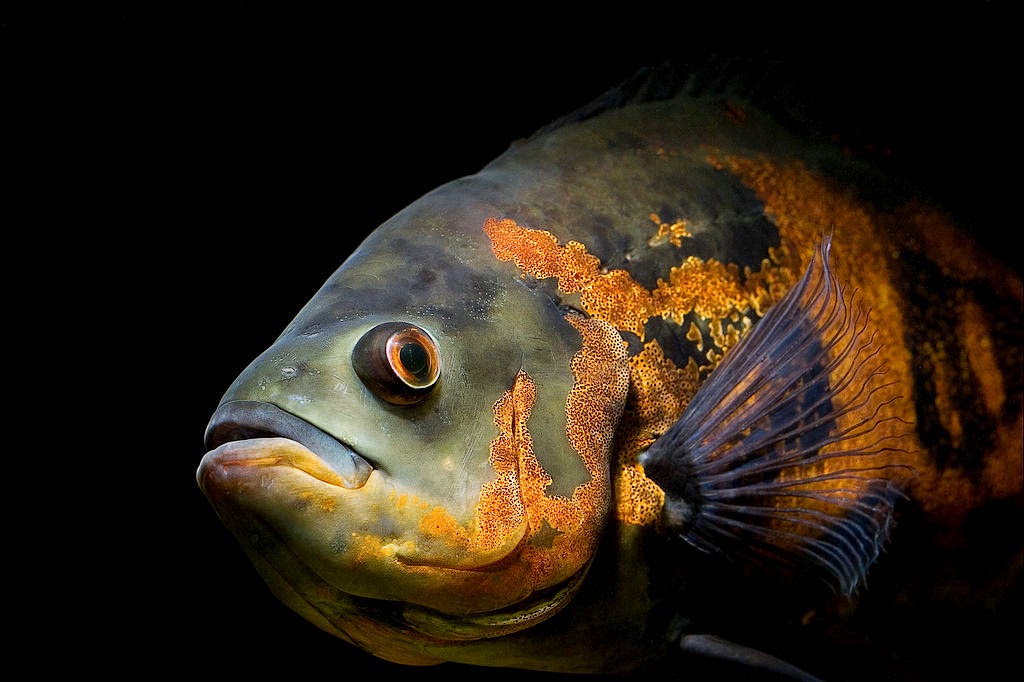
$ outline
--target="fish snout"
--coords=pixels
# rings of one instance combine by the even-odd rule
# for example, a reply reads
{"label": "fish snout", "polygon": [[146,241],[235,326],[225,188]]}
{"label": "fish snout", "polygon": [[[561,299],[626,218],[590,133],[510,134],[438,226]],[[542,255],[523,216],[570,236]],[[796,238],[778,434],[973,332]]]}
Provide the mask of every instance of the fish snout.
{"label": "fish snout", "polygon": [[206,430],[205,441],[207,449],[211,452],[228,443],[266,438],[284,438],[298,443],[315,455],[341,479],[341,487],[352,489],[359,488],[365,484],[373,469],[369,462],[348,446],[313,424],[270,403],[248,400],[237,400],[222,404],[215,412]]}

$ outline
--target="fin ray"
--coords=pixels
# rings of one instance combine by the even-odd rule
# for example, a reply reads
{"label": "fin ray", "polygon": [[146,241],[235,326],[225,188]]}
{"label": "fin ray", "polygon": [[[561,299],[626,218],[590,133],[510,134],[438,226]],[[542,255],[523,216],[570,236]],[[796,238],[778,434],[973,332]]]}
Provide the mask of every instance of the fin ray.
{"label": "fin ray", "polygon": [[801,279],[723,359],[691,401],[680,420],[640,457],[646,472],[666,493],[664,527],[700,550],[732,556],[765,556],[819,569],[828,580],[848,595],[861,583],[888,536],[894,503],[902,494],[895,480],[906,466],[896,461],[905,420],[885,414],[900,396],[886,397],[896,383],[886,380],[882,350],[868,324],[869,312],[855,304],[855,295],[838,282],[830,265],[831,236],[824,238]]}

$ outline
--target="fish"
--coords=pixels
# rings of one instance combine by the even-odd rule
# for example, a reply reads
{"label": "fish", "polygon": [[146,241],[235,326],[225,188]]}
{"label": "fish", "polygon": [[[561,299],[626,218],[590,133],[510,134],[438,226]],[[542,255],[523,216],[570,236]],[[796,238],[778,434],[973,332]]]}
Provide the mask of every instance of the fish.
{"label": "fish", "polygon": [[859,679],[882,670],[896,679],[926,679],[951,664],[939,654],[968,644],[974,672],[1008,657],[1006,625],[1020,620],[1022,555],[1022,285],[1018,272],[974,241],[942,203],[829,137],[797,131],[776,96],[755,96],[717,77],[665,64],[649,68],[510,147],[478,172],[432,189],[372,232],[226,391],[209,422],[196,482],[273,594],[312,625],[383,660],[410,666],[452,664],[592,675],[745,670],[795,679]]}

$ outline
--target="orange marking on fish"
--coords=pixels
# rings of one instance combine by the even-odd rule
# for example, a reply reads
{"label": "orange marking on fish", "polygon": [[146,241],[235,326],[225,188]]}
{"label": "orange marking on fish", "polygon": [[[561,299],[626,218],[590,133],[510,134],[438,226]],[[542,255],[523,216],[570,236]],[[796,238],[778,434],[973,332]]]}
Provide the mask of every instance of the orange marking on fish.
{"label": "orange marking on fish", "polygon": [[[904,344],[906,314],[898,297],[893,295],[898,247],[924,255],[949,277],[959,281],[982,280],[1012,300],[1021,301],[1020,278],[1003,266],[981,267],[990,262],[975,245],[948,238],[956,232],[947,214],[913,201],[889,213],[872,210],[798,162],[779,164],[766,160],[711,154],[708,158],[709,163],[733,172],[763,200],[765,213],[778,225],[784,246],[790,245],[805,263],[821,234],[835,226],[836,272],[851,288],[862,291],[871,303],[872,328],[885,351],[890,380],[896,383],[889,395],[908,392],[913,384],[910,352]],[[1020,444],[1022,415],[992,414],[1001,425],[995,436],[998,445],[987,454],[980,482],[972,480],[956,469],[939,470],[915,437],[908,445],[915,476],[909,486],[927,512],[942,518],[951,526],[957,525],[966,513],[993,494],[1014,495],[1022,491]],[[962,347],[976,348],[973,361],[987,406],[1001,405],[1002,373],[985,349],[991,321],[980,321],[980,312],[968,299],[937,301],[933,304],[951,306],[962,321],[959,332]],[[961,406],[955,397],[955,387],[962,381],[942,339],[934,339],[924,346],[934,362],[936,393],[934,400],[943,425],[954,439],[962,437]],[[898,415],[912,422],[914,418],[909,392]]]}
{"label": "orange marking on fish", "polygon": [[677,247],[681,247],[682,243],[682,238],[692,236],[688,230],[686,221],[681,219],[677,220],[670,224],[662,221],[657,213],[650,213],[649,218],[658,228],[658,233],[648,240],[648,245],[652,247],[660,245],[667,242]]}
{"label": "orange marking on fish", "polygon": [[[743,279],[738,267],[691,257],[671,269],[667,279],[660,280],[654,291],[650,291],[635,281],[627,271],[620,269],[602,272],[599,259],[587,253],[584,245],[571,241],[560,247],[554,235],[544,231],[521,227],[512,220],[488,219],[484,228],[491,240],[494,253],[501,260],[512,260],[523,273],[540,279],[555,277],[562,293],[578,293],[584,310],[592,316],[606,321],[621,331],[629,331],[644,339],[644,322],[658,315],[678,322],[691,311],[709,320],[740,320],[752,311],[766,308],[773,296],[781,297],[786,287],[777,286],[780,276],[788,280],[786,286],[795,281],[795,276],[766,261],[762,273],[749,273]],[[724,349],[737,339],[723,332],[720,325],[711,325],[716,343]]]}
{"label": "orange marking on fish", "polygon": [[569,316],[568,321],[582,334],[582,349],[571,359],[575,381],[566,402],[566,436],[592,476],[590,480],[576,488],[570,497],[548,496],[545,491],[551,480],[536,458],[528,426],[529,415],[536,397],[536,387],[532,378],[521,370],[511,388],[494,404],[495,420],[500,435],[491,443],[491,461],[497,472],[496,481],[485,486],[480,503],[480,528],[499,527],[510,519],[516,523],[525,517],[529,525],[528,536],[539,541],[523,546],[522,559],[529,566],[530,582],[536,589],[558,583],[575,573],[589,561],[596,547],[610,497],[607,468],[619,411],[625,399],[628,381],[625,348],[615,331],[600,321]]}

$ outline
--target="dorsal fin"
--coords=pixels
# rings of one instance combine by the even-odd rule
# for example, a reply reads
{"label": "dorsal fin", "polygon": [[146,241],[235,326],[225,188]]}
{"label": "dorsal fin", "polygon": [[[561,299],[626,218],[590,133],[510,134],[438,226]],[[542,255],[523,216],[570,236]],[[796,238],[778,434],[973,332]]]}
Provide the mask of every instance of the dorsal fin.
{"label": "dorsal fin", "polygon": [[[765,51],[741,56],[716,54],[684,60],[672,59],[641,68],[628,78],[577,109],[559,118],[535,132],[533,138],[567,125],[584,121],[606,112],[632,105],[667,100],[679,96],[737,98],[761,107],[773,114],[781,123],[806,125],[811,119],[806,113],[811,100],[810,89],[797,85],[802,81],[797,64],[771,52]],[[809,96],[797,96],[802,91]]]}

